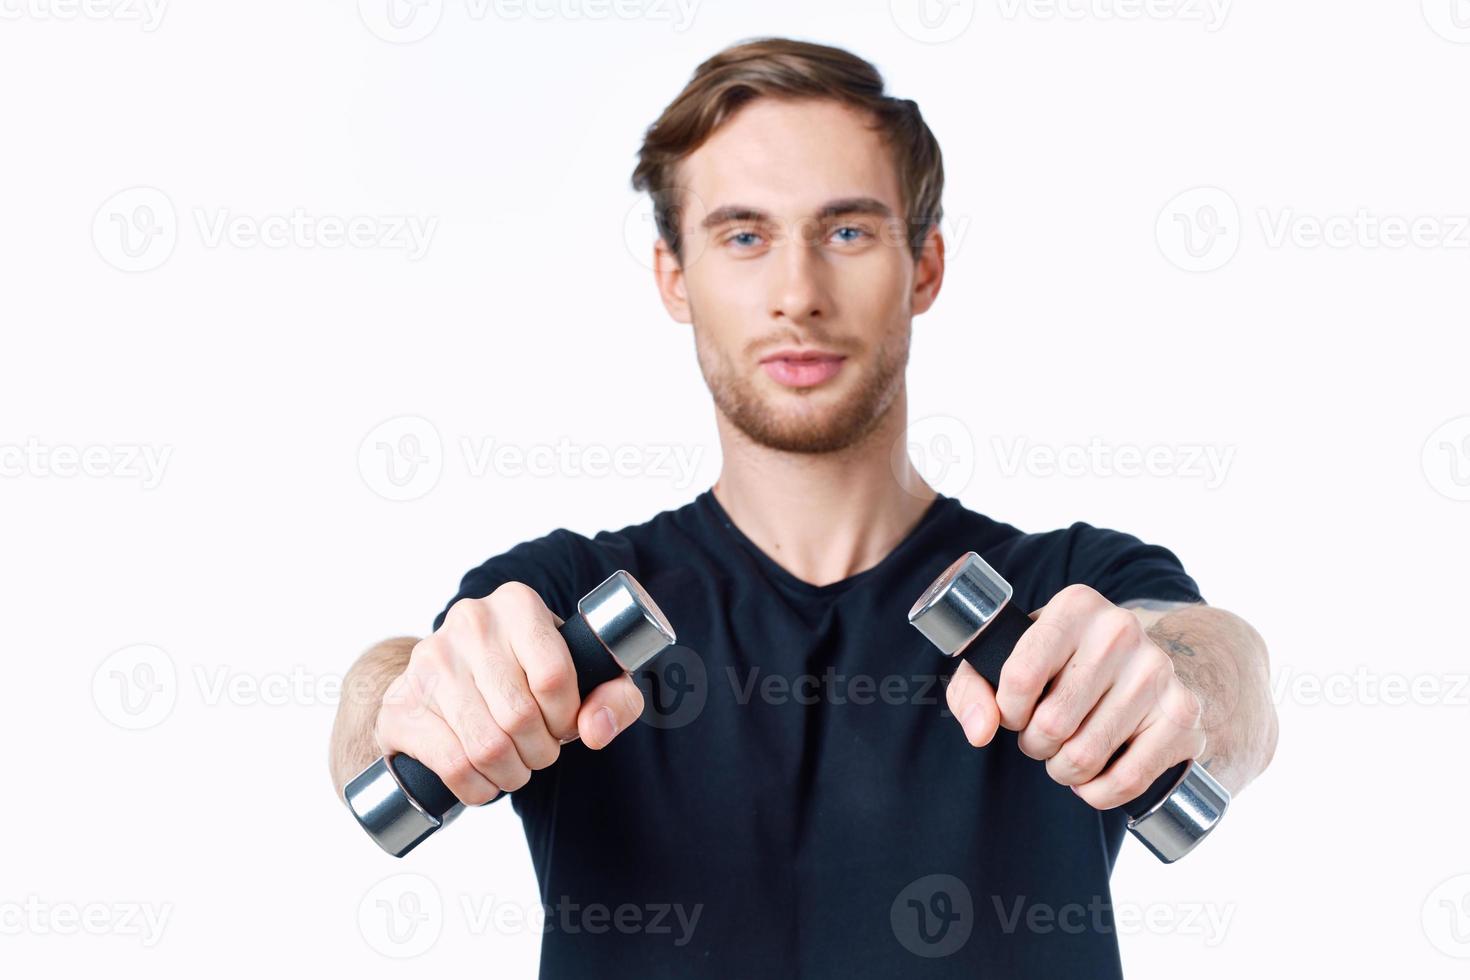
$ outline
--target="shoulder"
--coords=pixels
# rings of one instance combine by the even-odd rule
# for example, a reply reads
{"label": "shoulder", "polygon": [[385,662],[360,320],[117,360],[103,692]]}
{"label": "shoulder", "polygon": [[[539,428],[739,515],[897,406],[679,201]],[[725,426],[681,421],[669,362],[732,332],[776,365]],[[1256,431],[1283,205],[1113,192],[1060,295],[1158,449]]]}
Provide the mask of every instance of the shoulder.
{"label": "shoulder", "polygon": [[1040,532],[1008,534],[997,548],[998,568],[1011,580],[1021,598],[1031,609],[1040,608],[1067,585],[1082,584],[1092,587],[1114,604],[1139,599],[1203,602],[1198,586],[1174,551],[1160,544],[1147,542],[1135,534],[1078,520],[1065,527]]}

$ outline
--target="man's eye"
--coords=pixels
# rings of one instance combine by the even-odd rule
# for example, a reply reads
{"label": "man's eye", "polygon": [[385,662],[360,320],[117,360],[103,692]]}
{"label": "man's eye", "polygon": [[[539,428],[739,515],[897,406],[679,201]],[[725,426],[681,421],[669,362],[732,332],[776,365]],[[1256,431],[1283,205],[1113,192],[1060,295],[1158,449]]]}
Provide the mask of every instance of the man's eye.
{"label": "man's eye", "polygon": [[755,231],[738,231],[733,234],[727,239],[727,243],[734,244],[740,247],[749,247],[757,244],[760,236]]}
{"label": "man's eye", "polygon": [[862,240],[860,239],[868,234],[865,230],[854,226],[842,226],[834,231],[833,235],[838,237],[839,242],[844,243],[852,243]]}

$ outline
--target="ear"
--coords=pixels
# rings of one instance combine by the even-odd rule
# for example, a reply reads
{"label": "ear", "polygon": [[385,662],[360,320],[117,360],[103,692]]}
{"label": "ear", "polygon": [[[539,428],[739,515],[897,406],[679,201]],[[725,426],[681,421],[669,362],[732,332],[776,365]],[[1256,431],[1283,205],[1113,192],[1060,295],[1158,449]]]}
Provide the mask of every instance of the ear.
{"label": "ear", "polygon": [[653,250],[653,269],[655,280],[662,302],[669,314],[676,322],[691,323],[684,271],[679,261],[661,235],[655,239]]}
{"label": "ear", "polygon": [[915,262],[915,276],[911,301],[912,315],[918,315],[927,311],[937,298],[943,279],[945,267],[945,241],[936,224],[927,232],[922,249]]}

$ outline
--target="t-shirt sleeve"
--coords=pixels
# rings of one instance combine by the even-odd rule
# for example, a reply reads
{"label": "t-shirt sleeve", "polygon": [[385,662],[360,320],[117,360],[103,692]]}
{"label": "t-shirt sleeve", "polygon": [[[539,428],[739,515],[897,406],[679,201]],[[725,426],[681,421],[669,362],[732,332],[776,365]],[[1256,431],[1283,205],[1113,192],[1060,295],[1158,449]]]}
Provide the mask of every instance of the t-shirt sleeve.
{"label": "t-shirt sleeve", "polygon": [[1067,528],[1067,558],[1064,584],[1088,584],[1116,605],[1130,600],[1149,599],[1189,602],[1204,602],[1197,584],[1173,552],[1160,545],[1147,543],[1128,533],[1077,522]]}
{"label": "t-shirt sleeve", "polygon": [[573,531],[557,529],[544,536],[519,543],[507,551],[489,559],[463,576],[458,590],[433,621],[433,629],[438,630],[451,607],[462,598],[483,598],[506,582],[516,581],[530,586],[554,614],[565,618],[576,602],[567,600],[579,571]]}

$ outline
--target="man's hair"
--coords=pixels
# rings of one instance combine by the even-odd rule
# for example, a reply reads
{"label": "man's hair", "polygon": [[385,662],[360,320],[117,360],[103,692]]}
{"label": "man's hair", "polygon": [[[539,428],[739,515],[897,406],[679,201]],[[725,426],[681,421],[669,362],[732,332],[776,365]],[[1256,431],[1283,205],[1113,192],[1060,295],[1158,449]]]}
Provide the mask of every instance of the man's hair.
{"label": "man's hair", "polygon": [[929,229],[940,222],[943,169],[940,148],[914,101],[886,96],[882,76],[873,64],[839,48],[778,37],[761,37],[730,46],[700,64],[683,90],[646,131],[632,179],[633,189],[651,193],[658,233],[682,263],[679,212],[683,191],[676,184],[677,163],[704,143],[738,108],[759,97],[792,99],[829,98],[869,112],[875,128],[892,151],[902,194],[910,248],[917,260]]}

